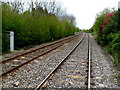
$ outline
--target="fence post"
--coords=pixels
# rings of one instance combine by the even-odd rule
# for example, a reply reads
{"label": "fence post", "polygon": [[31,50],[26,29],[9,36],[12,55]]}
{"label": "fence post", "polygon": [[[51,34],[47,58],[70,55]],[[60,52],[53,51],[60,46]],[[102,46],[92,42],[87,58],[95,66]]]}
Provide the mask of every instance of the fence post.
{"label": "fence post", "polygon": [[14,32],[12,31],[10,31],[10,51],[14,51]]}

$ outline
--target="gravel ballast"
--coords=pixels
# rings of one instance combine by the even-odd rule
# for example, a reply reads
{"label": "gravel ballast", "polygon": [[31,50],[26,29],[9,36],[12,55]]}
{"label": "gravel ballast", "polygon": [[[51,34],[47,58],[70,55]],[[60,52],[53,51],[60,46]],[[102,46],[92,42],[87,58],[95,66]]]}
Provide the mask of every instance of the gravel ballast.
{"label": "gravel ballast", "polygon": [[[59,48],[45,55],[40,57],[26,65],[13,72],[2,78],[2,87],[5,88],[35,88],[52,70],[68,53],[77,43],[82,37],[83,36],[80,36],[74,40],[70,42],[65,44]],[[56,73],[48,82],[45,87],[50,88],[77,88],[86,87],[86,86],[85,82],[88,80],[86,78],[87,74],[86,69],[87,71],[87,63],[86,63],[88,59],[88,36],[87,34],[82,42],[70,56],[66,61]],[[118,73],[118,71],[113,67],[112,60],[109,59],[109,58],[104,52],[101,47],[97,44],[92,35],[90,35],[90,42],[92,50],[91,56],[92,64],[92,71],[93,81],[92,79],[93,86],[91,87],[96,88],[120,88],[117,84],[117,79],[111,75],[117,75]],[[6,57],[9,58],[9,57],[10,56]]]}
{"label": "gravel ballast", "polygon": [[117,73],[119,73],[115,68],[114,66],[113,68],[113,64],[112,61],[109,57],[109,56],[105,54],[105,53],[99,45],[97,44],[92,35],[90,35],[92,47],[92,68],[93,80],[93,84],[94,82],[93,88],[119,88],[117,84],[117,82],[116,78],[113,77],[113,75],[117,75]]}
{"label": "gravel ballast", "polygon": [[56,73],[53,77],[53,78],[50,79],[47,85],[47,86],[44,87],[49,88],[79,88],[83,87],[86,88],[86,84],[85,84],[87,80],[87,70],[86,72],[87,68],[87,63],[88,59],[86,58],[88,58],[87,53],[88,55],[88,39],[87,34],[86,36],[82,42],[76,49],[68,58],[61,67]]}
{"label": "gravel ballast", "polygon": [[3,88],[8,88],[12,87],[17,88],[35,88],[39,82],[40,83],[47,75],[65,56],[74,46],[82,37],[81,34],[79,37],[72,41],[68,43],[67,43],[61,47],[55,50],[48,54],[41,57],[36,60],[35,60],[28,64],[22,67],[15,71],[16,72],[11,73],[5,77],[3,77]]}

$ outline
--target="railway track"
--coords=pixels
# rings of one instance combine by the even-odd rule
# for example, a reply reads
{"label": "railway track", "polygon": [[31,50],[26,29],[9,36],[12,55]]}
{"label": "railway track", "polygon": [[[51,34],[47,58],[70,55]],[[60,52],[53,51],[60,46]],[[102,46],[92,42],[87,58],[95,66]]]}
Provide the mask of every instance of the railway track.
{"label": "railway track", "polygon": [[[46,86],[48,82],[52,77],[53,79],[53,77],[57,72],[57,71],[61,69],[62,66],[65,66],[63,65],[66,61],[73,53],[76,49],[83,41],[85,37],[83,37],[74,47],[64,58],[65,59],[62,59],[61,63],[60,61],[58,65],[56,65],[56,67],[45,77],[43,81],[39,83],[35,89],[36,90],[38,90]],[[91,70],[92,72],[91,68],[92,64],[91,66],[91,47],[89,38],[89,34],[88,36],[88,45],[87,54],[88,52],[87,57],[87,61],[85,63],[87,64],[85,68],[84,67],[86,74],[85,78],[86,76],[86,82],[85,80],[86,86],[87,88],[91,88],[92,87],[91,83],[92,84],[91,82],[92,78]],[[53,83],[55,83],[54,81]]]}
{"label": "railway track", "polygon": [[79,35],[80,34],[72,36],[66,38],[59,41],[54,42],[49,44],[36,49],[26,52],[21,54],[8,59],[2,60],[0,63],[4,64],[5,63],[18,58],[22,56],[24,56],[36,51],[41,50],[39,49],[47,48],[48,47],[59,43],[70,39]]}
{"label": "railway track", "polygon": [[0,76],[4,76],[12,72],[25,65],[38,58],[39,57],[44,55],[58,48],[64,44],[69,42],[78,37],[80,35],[73,35],[75,36],[71,36],[67,38],[63,39],[59,41],[57,41],[42,47],[36,49],[22,54],[11,58],[6,60],[4,60],[1,62],[0,62],[2,65],[2,71],[3,71],[1,75]]}
{"label": "railway track", "polygon": [[[30,63],[22,67],[18,70],[3,77],[1,82],[3,88],[33,88],[36,90],[43,88],[46,89],[65,89],[75,89],[84,88],[90,90],[88,89],[99,87],[106,88],[105,84],[107,84],[109,88],[110,84],[112,85],[111,86],[115,84],[111,84],[113,79],[112,77],[108,83],[108,79],[106,80],[105,80],[107,76],[109,79],[109,75],[104,77],[103,67],[102,70],[99,62],[95,64],[96,61],[102,62],[105,66],[104,61],[100,60],[99,55],[96,54],[95,51],[97,52],[100,50],[94,47],[98,46],[93,44],[95,44],[91,35],[86,34],[83,34],[83,35],[70,42],[65,44],[61,47],[57,49],[50,53],[36,59]],[[99,69],[101,69],[101,72],[99,72]],[[94,57],[97,56],[98,56],[98,58]],[[86,36],[84,37],[83,37],[84,35]],[[98,71],[98,73],[95,72]],[[93,63],[93,67],[92,66]]]}

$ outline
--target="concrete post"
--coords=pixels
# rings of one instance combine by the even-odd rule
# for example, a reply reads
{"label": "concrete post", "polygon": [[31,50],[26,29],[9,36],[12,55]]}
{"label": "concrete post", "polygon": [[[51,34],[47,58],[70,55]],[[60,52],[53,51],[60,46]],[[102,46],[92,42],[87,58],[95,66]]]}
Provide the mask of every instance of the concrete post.
{"label": "concrete post", "polygon": [[14,51],[14,32],[12,31],[10,31],[10,51]]}

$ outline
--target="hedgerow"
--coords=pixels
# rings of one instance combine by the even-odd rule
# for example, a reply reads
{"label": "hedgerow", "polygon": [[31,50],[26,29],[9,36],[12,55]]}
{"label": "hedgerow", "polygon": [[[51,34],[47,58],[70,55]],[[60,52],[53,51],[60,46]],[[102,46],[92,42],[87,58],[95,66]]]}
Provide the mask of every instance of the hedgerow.
{"label": "hedgerow", "polygon": [[95,33],[97,37],[96,37],[99,44],[100,44],[107,49],[108,52],[112,55],[114,59],[114,63],[117,64],[119,64],[120,62],[120,10],[112,11],[108,10],[104,10],[96,19],[96,21],[92,28],[92,29],[94,33],[94,35]]}
{"label": "hedgerow", "polygon": [[[3,34],[7,32],[5,31],[14,31],[15,35],[15,49],[17,49],[30,45],[35,45],[47,42],[54,40],[55,40],[68,36],[73,35],[78,28],[77,28],[67,19],[61,19],[53,13],[48,13],[48,11],[47,10],[42,8],[43,7],[37,8],[35,8],[35,9],[31,11],[32,10],[27,10],[22,13],[18,12],[14,12],[11,5],[7,4],[8,3],[3,3],[2,6],[2,32]],[[7,43],[6,44],[5,39],[2,39],[3,43],[2,46],[3,52],[7,51],[9,49],[6,49]]]}

